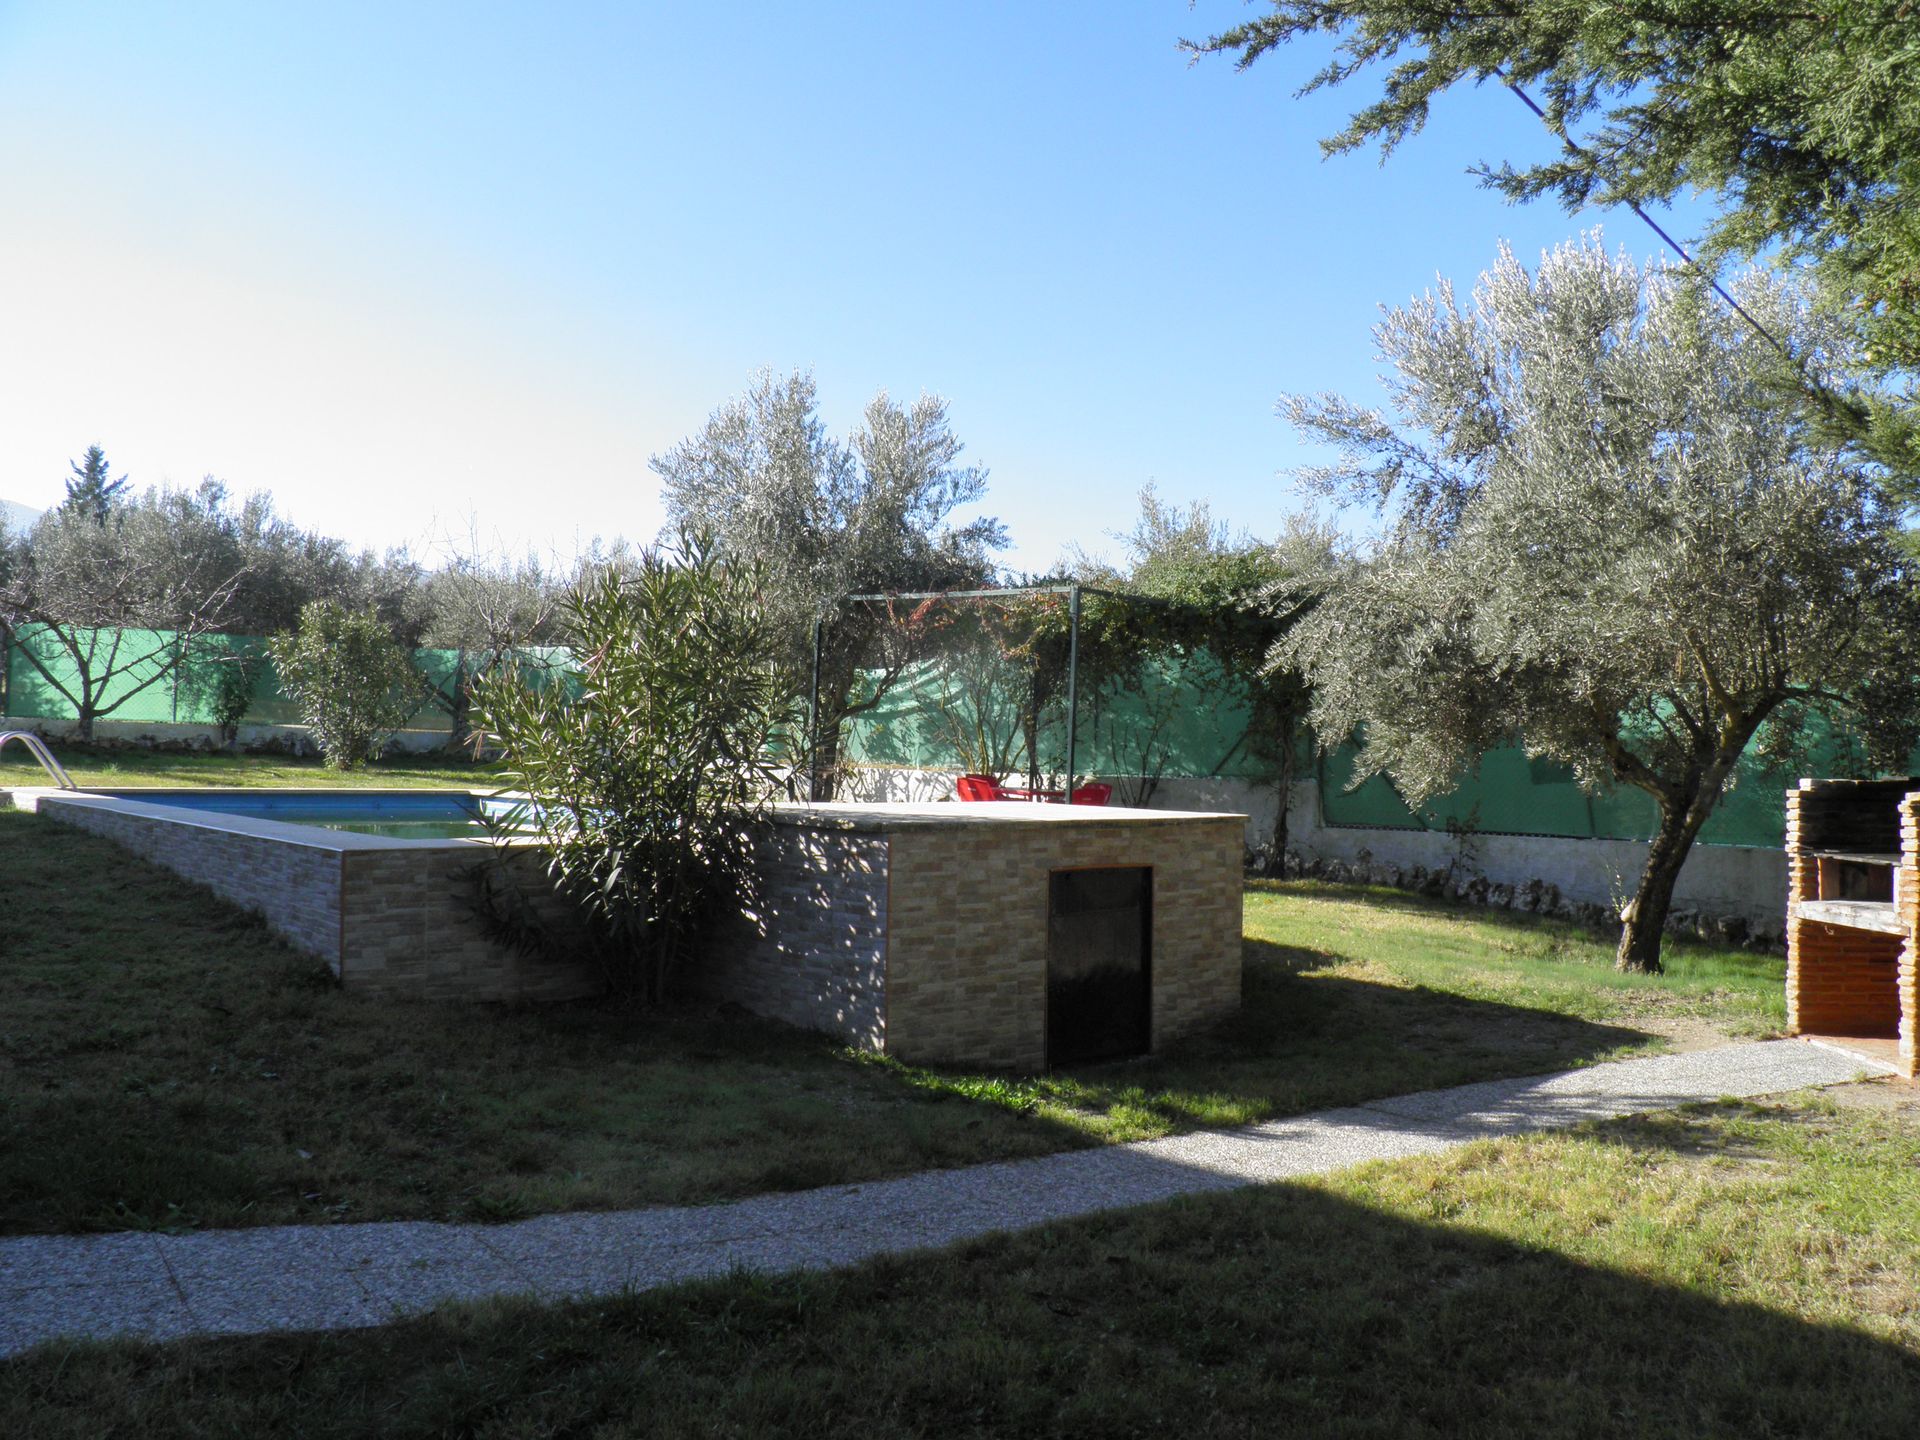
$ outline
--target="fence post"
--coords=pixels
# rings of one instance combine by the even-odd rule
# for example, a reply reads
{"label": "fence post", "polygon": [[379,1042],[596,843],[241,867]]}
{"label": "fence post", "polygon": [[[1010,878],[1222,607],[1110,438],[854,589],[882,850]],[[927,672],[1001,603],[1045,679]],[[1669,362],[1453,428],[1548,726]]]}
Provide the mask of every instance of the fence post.
{"label": "fence post", "polygon": [[1067,685],[1067,718],[1065,800],[1070,804],[1075,781],[1077,738],[1077,707],[1078,657],[1081,610],[1081,588],[1077,583],[1071,586],[1069,594],[1069,610],[1070,628]]}

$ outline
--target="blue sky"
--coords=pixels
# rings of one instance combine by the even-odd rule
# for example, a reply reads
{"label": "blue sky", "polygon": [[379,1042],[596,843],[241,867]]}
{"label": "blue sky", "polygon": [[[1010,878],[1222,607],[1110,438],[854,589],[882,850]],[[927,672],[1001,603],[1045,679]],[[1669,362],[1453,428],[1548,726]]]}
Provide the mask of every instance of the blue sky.
{"label": "blue sky", "polygon": [[1190,65],[1175,44],[1245,14],[1237,3],[690,5],[104,5],[0,3],[0,496],[41,506],[58,500],[67,460],[96,442],[138,483],[220,477],[238,490],[268,488],[294,519],[375,546],[478,533],[485,544],[567,549],[591,534],[651,538],[662,517],[647,459],[692,431],[760,366],[814,370],[830,424],[846,430],[874,391],[941,393],[1016,542],[1009,563],[1033,570],[1130,522],[1142,483],[1265,534],[1301,503],[1281,472],[1306,457],[1272,407],[1290,389],[1378,395],[1369,331],[1378,306],[1483,269],[1504,237],[1526,257],[1595,223],[1638,255],[1661,249],[1632,218],[1509,208],[1463,174],[1474,159],[1540,156],[1551,143],[1513,97],[1495,90],[1446,97],[1429,129],[1381,168],[1372,154],[1322,162],[1317,147],[1360,95],[1292,99],[1320,52],[1279,53],[1241,76],[1224,60]]}

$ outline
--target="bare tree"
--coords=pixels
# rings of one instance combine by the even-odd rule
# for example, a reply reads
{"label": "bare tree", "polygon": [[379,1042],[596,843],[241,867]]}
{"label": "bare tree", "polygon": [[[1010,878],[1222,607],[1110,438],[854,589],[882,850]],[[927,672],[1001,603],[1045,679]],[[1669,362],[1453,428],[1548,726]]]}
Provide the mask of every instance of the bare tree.
{"label": "bare tree", "polygon": [[17,648],[38,678],[75,708],[80,738],[92,739],[96,722],[175,674],[196,637],[218,628],[230,617],[247,568],[223,486],[210,480],[194,491],[151,489],[134,500],[118,499],[102,512],[92,507],[60,508],[43,515],[25,536],[8,541],[9,560],[0,569],[0,614],[15,632]]}
{"label": "bare tree", "polygon": [[[1779,389],[1774,355],[1752,331],[1672,273],[1606,255],[1597,234],[1549,253],[1532,273],[1505,250],[1464,307],[1450,287],[1387,313],[1376,332],[1398,421],[1334,396],[1286,397],[1280,408],[1308,435],[1338,447],[1339,459],[1302,475],[1319,489],[1382,507],[1392,523],[1377,555],[1301,625],[1278,652],[1313,683],[1313,723],[1324,741],[1360,735],[1359,776],[1386,772],[1414,805],[1444,792],[1485,751],[1518,737],[1529,753],[1566,764],[1589,789],[1631,785],[1651,796],[1660,816],[1635,895],[1622,911],[1621,969],[1654,971],[1679,869],[1749,744],[1792,753],[1810,706],[1850,710],[1880,757],[1904,756],[1917,727],[1911,641],[1917,630],[1914,580],[1872,469],[1835,449]],[[1742,303],[1802,353],[1846,362],[1846,329],[1758,271],[1737,283]]]}

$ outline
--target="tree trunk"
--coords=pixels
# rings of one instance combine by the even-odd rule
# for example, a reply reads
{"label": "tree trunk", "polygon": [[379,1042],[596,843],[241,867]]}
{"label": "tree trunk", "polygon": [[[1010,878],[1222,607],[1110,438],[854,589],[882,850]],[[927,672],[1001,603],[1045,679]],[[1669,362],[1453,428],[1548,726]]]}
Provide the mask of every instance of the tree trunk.
{"label": "tree trunk", "polygon": [[1284,877],[1285,856],[1289,840],[1289,816],[1291,792],[1295,777],[1294,727],[1289,721],[1284,731],[1275,783],[1277,796],[1276,811],[1262,874],[1270,878]]}
{"label": "tree trunk", "polygon": [[450,717],[449,750],[458,752],[470,748],[473,735],[471,723],[472,701],[472,686],[476,677],[464,665],[456,664],[448,709]]}
{"label": "tree trunk", "polygon": [[808,794],[812,802],[828,802],[834,799],[837,786],[839,745],[841,724],[839,715],[829,716],[822,706],[820,733],[812,738],[810,757],[812,772]]}
{"label": "tree trunk", "polygon": [[90,743],[94,740],[95,713],[91,707],[83,705],[77,711],[75,737],[81,742]]}
{"label": "tree trunk", "polygon": [[1661,946],[1675,885],[1703,818],[1696,804],[1662,801],[1660,826],[1654,837],[1635,894],[1622,911],[1622,932],[1616,956],[1616,970],[1652,974],[1662,973]]}

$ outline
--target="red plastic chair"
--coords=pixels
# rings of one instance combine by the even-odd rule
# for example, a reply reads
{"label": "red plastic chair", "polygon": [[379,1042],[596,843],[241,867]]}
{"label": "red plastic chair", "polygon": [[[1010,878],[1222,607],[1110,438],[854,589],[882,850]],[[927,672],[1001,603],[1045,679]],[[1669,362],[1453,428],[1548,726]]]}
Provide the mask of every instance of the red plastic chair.
{"label": "red plastic chair", "polygon": [[974,774],[966,774],[958,777],[956,781],[957,798],[964,802],[987,802],[1002,799],[999,783],[994,777]]}
{"label": "red plastic chair", "polygon": [[1105,806],[1109,803],[1112,791],[1111,783],[1091,783],[1073,789],[1067,803],[1078,805]]}

